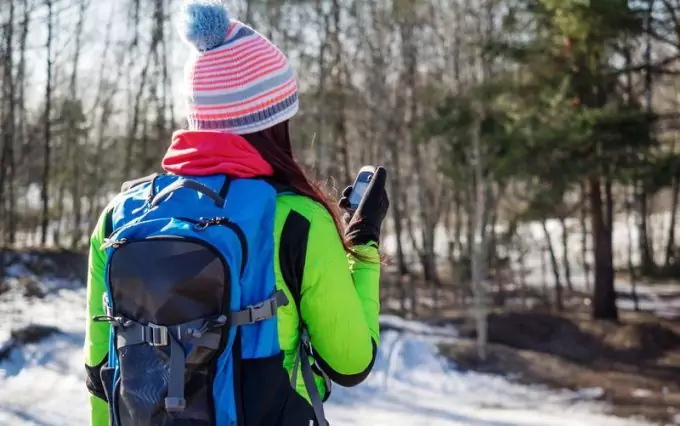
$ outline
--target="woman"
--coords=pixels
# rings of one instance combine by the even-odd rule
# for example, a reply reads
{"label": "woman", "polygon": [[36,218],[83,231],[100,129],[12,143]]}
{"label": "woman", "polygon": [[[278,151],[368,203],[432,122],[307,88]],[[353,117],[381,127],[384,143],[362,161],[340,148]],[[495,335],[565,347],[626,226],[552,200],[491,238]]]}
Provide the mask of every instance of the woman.
{"label": "woman", "polygon": [[[298,110],[297,82],[287,59],[269,40],[238,21],[230,19],[225,8],[218,1],[187,1],[183,10],[182,36],[197,49],[186,67],[186,88],[189,100],[189,130],[177,132],[161,165],[168,174],[192,177],[223,175],[245,179],[264,178],[279,188],[281,193],[276,199],[273,229],[275,287],[287,296],[288,305],[279,307],[276,318],[283,367],[291,378],[296,392],[267,381],[275,374],[260,367],[250,370],[240,369],[244,382],[235,393],[242,393],[237,425],[252,426],[325,424],[319,399],[328,399],[331,381],[347,387],[361,383],[371,371],[379,342],[379,262],[378,245],[381,225],[389,205],[385,189],[385,170],[379,167],[360,207],[354,212],[349,211],[347,200],[351,187],[344,192],[340,205],[347,212],[346,227],[318,188],[305,175],[293,158],[288,122]],[[91,405],[91,425],[106,426],[112,416],[107,399],[108,388],[102,369],[109,358],[110,324],[89,320],[87,326],[85,354]],[[108,315],[102,300],[106,292],[107,252],[101,248],[114,230],[114,201],[103,213],[91,238],[88,287],[89,318]],[[316,386],[307,387],[304,378],[313,371]],[[126,185],[130,189],[147,181],[142,180]],[[199,424],[167,421],[161,424]],[[220,425],[220,419],[208,422]]]}

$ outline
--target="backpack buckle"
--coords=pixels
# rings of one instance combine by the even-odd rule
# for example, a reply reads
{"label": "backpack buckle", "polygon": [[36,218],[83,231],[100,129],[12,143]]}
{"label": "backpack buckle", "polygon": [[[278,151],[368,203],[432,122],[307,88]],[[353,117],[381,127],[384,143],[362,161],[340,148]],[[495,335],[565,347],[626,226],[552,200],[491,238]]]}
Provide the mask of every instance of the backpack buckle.
{"label": "backpack buckle", "polygon": [[167,346],[169,342],[168,335],[168,331],[167,327],[150,323],[142,329],[142,336],[145,342],[154,347]]}
{"label": "backpack buckle", "polygon": [[270,299],[254,305],[249,306],[248,309],[251,324],[272,318],[275,315],[277,308],[276,300]]}

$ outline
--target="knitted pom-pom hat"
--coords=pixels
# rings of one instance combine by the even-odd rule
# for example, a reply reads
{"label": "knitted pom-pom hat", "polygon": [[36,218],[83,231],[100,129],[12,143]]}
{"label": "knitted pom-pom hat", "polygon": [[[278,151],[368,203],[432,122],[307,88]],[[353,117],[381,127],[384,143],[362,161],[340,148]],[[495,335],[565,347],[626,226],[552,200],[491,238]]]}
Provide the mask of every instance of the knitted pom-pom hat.
{"label": "knitted pom-pom hat", "polygon": [[241,22],[231,19],[225,5],[220,0],[186,0],[183,5],[180,26],[181,36],[196,49],[185,68],[185,88],[189,104],[188,124],[190,130],[215,130],[238,134],[254,133],[274,126],[291,118],[299,110],[297,84],[294,72],[284,54],[265,37]]}

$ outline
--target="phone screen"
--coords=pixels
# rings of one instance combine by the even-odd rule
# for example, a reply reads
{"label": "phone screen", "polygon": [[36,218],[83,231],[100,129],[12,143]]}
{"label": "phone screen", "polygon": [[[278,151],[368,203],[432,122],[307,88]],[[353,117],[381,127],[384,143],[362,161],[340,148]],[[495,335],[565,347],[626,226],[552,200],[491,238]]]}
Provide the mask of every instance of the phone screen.
{"label": "phone screen", "polygon": [[362,182],[360,181],[355,184],[353,189],[350,195],[349,201],[351,206],[354,208],[358,207],[365,193],[368,186],[368,182]]}

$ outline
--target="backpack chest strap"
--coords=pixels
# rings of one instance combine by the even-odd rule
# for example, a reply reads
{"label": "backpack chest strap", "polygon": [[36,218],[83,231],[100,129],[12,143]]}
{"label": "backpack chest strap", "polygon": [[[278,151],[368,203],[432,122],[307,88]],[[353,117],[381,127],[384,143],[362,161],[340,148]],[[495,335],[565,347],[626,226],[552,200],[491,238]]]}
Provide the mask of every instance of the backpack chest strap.
{"label": "backpack chest strap", "polygon": [[185,389],[186,353],[180,342],[186,342],[190,344],[215,350],[219,348],[222,335],[217,329],[226,325],[226,316],[221,316],[214,319],[192,321],[187,323],[173,326],[164,326],[153,324],[143,325],[131,320],[125,320],[116,322],[116,343],[117,349],[140,344],[147,344],[154,347],[170,346],[170,358],[168,388],[168,393],[165,399],[165,407],[168,412],[178,412],[186,409]]}
{"label": "backpack chest strap", "polygon": [[117,328],[117,339],[116,344],[118,349],[129,346],[140,344],[146,344],[156,347],[161,347],[170,345],[173,339],[179,342],[185,342],[215,350],[219,348],[221,332],[215,329],[225,325],[214,321],[200,320],[174,326],[162,326],[154,324],[143,325],[132,321]]}

